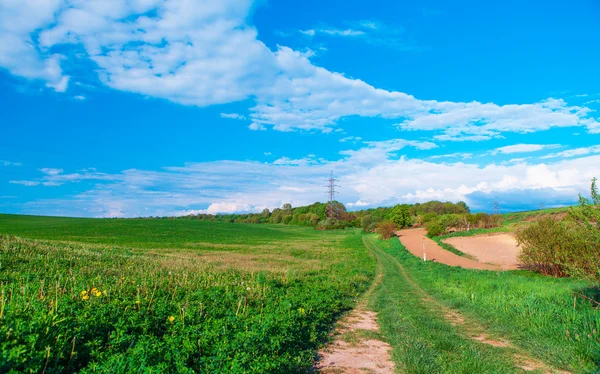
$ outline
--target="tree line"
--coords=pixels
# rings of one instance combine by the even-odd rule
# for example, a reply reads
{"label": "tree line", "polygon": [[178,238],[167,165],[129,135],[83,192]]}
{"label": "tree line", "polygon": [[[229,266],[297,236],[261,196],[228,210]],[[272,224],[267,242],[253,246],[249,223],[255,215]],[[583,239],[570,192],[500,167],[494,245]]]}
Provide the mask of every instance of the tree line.
{"label": "tree line", "polygon": [[471,212],[466,203],[461,201],[457,203],[436,201],[431,201],[423,203],[407,204],[400,204],[390,207],[383,207],[349,212],[342,203],[336,201],[332,202],[333,217],[328,217],[327,210],[328,203],[317,202],[308,206],[293,207],[288,202],[280,208],[276,208],[271,211],[266,209],[259,213],[231,214],[192,214],[180,217],[149,217],[156,219],[192,219],[205,221],[254,224],[266,223],[315,227],[319,229],[340,229],[350,227],[361,228],[367,232],[374,232],[379,223],[389,221],[399,228],[422,224],[432,217],[447,214],[463,214]]}

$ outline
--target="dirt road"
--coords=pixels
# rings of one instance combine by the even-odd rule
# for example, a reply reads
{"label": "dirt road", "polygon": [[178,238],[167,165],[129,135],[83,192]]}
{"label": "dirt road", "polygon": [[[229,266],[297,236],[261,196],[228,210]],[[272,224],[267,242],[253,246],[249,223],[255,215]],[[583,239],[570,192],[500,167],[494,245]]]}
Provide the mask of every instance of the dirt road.
{"label": "dirt road", "polygon": [[442,248],[434,241],[426,237],[426,230],[422,228],[415,229],[407,229],[396,232],[403,245],[414,255],[422,259],[425,251],[428,261],[434,261],[453,266],[459,266],[464,268],[486,270],[503,270],[502,265],[489,264],[459,256]]}

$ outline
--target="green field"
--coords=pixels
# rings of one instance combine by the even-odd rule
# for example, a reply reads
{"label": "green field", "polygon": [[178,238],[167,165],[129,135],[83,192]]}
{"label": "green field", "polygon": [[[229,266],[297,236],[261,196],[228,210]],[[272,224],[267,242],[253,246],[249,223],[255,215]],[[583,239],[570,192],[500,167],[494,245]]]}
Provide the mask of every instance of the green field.
{"label": "green field", "polygon": [[94,372],[193,372],[304,372],[312,367],[315,349],[327,339],[327,335],[339,314],[350,308],[374,275],[374,260],[362,244],[361,235],[340,231],[321,232],[305,228],[226,224],[183,221],[97,220],[10,216],[0,217],[0,233],[24,237],[2,236],[0,242],[1,317],[0,322],[1,372],[60,372],[80,370]]}
{"label": "green field", "polygon": [[[396,238],[384,241],[356,230],[315,231],[311,228],[277,225],[251,225],[183,220],[82,219],[0,215],[0,372],[160,372],[287,373],[311,371],[317,349],[326,343],[336,321],[360,299],[379,314],[380,337],[392,346],[391,357],[400,373],[523,373],[522,364],[532,358],[544,364],[537,372],[560,370],[586,374],[600,369],[600,314],[594,301],[597,289],[583,280],[545,277],[525,271],[497,272],[466,270],[429,262],[425,263],[409,254]],[[511,343],[504,347],[490,346],[472,338],[484,333],[491,338]],[[381,280],[369,294],[363,294],[377,274]],[[449,316],[461,315],[461,324],[455,324]]]}

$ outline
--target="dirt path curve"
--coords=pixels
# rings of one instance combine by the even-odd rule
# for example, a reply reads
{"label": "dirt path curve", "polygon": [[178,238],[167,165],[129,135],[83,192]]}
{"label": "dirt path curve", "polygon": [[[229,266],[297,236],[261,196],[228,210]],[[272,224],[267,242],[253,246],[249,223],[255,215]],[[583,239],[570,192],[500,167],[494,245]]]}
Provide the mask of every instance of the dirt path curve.
{"label": "dirt path curve", "polygon": [[383,276],[383,265],[378,261],[375,278],[370,287],[361,298],[355,309],[338,323],[334,332],[334,342],[318,352],[319,359],[315,367],[318,372],[325,374],[363,374],[367,373],[380,374],[392,374],[395,370],[395,366],[390,357],[391,346],[382,339],[379,333],[379,326],[377,322],[377,313],[370,310],[367,305],[373,293],[381,283]]}
{"label": "dirt path curve", "polygon": [[434,261],[452,266],[458,266],[469,269],[492,270],[503,270],[503,266],[484,263],[464,257],[459,256],[442,248],[434,241],[426,237],[426,230],[423,228],[407,229],[398,231],[397,234],[399,239],[406,249],[419,258],[423,258],[425,249],[427,261]]}
{"label": "dirt path curve", "polygon": [[[365,245],[378,257],[380,263],[382,259],[392,264],[398,271],[400,275],[408,282],[420,300],[428,306],[432,314],[441,314],[448,323],[456,327],[459,333],[464,335],[475,341],[502,349],[508,350],[512,353],[514,365],[526,372],[532,371],[545,374],[571,374],[570,372],[556,369],[531,356],[524,350],[507,340],[489,333],[484,325],[472,318],[468,318],[456,310],[446,306],[423,289],[409,274],[402,264],[394,257],[374,245],[370,239],[364,238]],[[412,229],[403,231],[419,231],[424,234],[424,230]],[[461,259],[463,257],[455,256]]]}

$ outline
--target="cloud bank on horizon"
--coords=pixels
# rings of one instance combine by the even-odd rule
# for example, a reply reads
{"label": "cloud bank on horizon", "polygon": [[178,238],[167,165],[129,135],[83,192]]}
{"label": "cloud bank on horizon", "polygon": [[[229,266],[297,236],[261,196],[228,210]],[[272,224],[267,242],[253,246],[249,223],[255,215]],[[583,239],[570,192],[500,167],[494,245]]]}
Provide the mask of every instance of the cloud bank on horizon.
{"label": "cloud bank on horizon", "polygon": [[[483,148],[486,141],[556,129],[570,129],[594,136],[600,133],[600,124],[590,104],[569,104],[564,98],[548,97],[533,103],[497,104],[489,102],[455,102],[416,98],[408,93],[378,88],[364,81],[319,66],[313,60],[318,51],[281,45],[269,48],[251,22],[254,12],[260,11],[260,5],[248,0],[87,0],[7,0],[0,3],[0,66],[15,77],[43,83],[48,89],[66,96],[72,85],[82,84],[76,77],[82,69],[95,76],[104,87],[188,106],[207,107],[236,103],[249,103],[243,113],[220,112],[221,119],[242,122],[245,131],[260,130],[311,134],[316,137],[339,132],[341,143],[354,145],[325,158],[309,154],[301,158],[278,157],[271,161],[250,160],[188,161],[182,166],[163,166],[153,171],[132,167],[111,173],[91,168],[67,173],[61,165],[36,165],[37,174],[25,179],[11,179],[8,184],[25,188],[62,187],[91,181],[91,188],[52,199],[33,199],[22,204],[19,211],[94,216],[127,216],[256,211],[290,202],[298,206],[323,199],[322,178],[333,169],[344,187],[344,202],[355,209],[380,205],[431,200],[465,200],[476,209],[486,210],[491,195],[510,196],[508,205],[515,208],[543,200],[556,205],[574,202],[577,193],[584,192],[591,178],[600,175],[600,150],[595,146],[568,149],[559,141],[550,143],[530,142]],[[398,133],[394,138],[372,140],[346,133],[343,121],[353,118],[389,120]],[[384,24],[364,21],[347,28],[317,27],[296,30],[301,37],[365,38]],[[426,155],[430,150],[478,141],[480,150],[439,155]],[[481,156],[509,155],[514,158],[481,163]],[[403,30],[386,28],[385,40],[402,34]],[[421,157],[407,157],[403,153],[409,149]],[[16,161],[5,161],[1,168],[20,163]],[[84,95],[76,95],[74,100],[87,101]]]}

